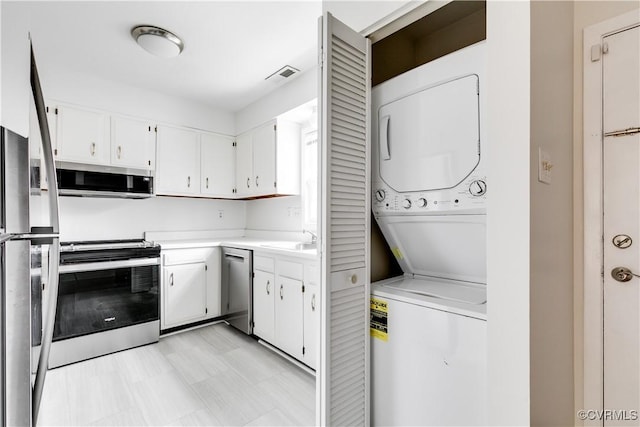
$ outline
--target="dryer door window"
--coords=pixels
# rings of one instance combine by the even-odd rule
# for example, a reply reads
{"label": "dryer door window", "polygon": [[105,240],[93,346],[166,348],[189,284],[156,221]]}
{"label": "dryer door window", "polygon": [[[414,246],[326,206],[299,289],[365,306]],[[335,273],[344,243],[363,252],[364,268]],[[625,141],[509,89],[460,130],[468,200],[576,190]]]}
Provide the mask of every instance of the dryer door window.
{"label": "dryer door window", "polygon": [[479,102],[479,80],[477,75],[473,74],[436,85],[409,95],[384,105],[377,111],[378,125],[379,172],[382,179],[393,189],[398,192],[425,191],[452,188],[461,183],[478,165],[480,157]]}

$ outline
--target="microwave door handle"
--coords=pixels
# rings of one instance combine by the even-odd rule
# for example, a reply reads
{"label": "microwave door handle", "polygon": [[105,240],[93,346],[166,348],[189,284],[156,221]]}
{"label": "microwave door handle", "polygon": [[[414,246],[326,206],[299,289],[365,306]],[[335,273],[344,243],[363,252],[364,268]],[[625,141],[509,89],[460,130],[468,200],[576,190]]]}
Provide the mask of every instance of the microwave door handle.
{"label": "microwave door handle", "polygon": [[59,207],[58,188],[54,162],[52,146],[44,101],[33,50],[31,45],[31,84],[39,125],[42,144],[42,152],[46,174],[49,184],[48,194],[49,202],[49,213],[52,230],[55,236],[52,240],[50,249],[49,292],[47,313],[44,324],[40,355],[33,388],[32,403],[32,423],[36,426],[49,359],[50,348],[53,336],[55,317],[58,295],[60,250],[59,237]]}

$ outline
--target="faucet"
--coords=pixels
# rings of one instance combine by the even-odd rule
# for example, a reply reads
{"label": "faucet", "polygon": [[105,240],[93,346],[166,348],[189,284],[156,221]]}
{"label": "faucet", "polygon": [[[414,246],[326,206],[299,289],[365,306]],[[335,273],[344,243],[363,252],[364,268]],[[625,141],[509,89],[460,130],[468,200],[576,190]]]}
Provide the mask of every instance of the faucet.
{"label": "faucet", "polygon": [[311,236],[311,242],[312,244],[316,244],[317,242],[317,235],[314,233],[308,230],[303,230],[303,233],[309,233]]}

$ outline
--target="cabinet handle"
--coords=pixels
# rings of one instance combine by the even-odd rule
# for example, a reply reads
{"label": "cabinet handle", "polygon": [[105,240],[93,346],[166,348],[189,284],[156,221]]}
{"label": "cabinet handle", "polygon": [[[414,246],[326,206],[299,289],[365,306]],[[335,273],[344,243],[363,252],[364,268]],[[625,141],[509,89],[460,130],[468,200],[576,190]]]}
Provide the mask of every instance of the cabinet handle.
{"label": "cabinet handle", "polygon": [[259,177],[260,176],[256,176],[255,180],[256,184],[256,187],[260,186],[259,185],[259,181],[258,183]]}
{"label": "cabinet handle", "polygon": [[283,286],[281,283],[280,290],[280,297],[282,301],[283,299]]}
{"label": "cabinet handle", "polygon": [[117,158],[120,159],[121,159],[122,149],[122,147],[120,146],[118,146],[117,151]]}
{"label": "cabinet handle", "polygon": [[315,311],[316,307],[316,296],[314,293],[311,300],[311,307],[312,311]]}
{"label": "cabinet handle", "polygon": [[91,156],[94,156],[96,151],[96,144],[97,143],[93,142],[91,144],[90,152]]}
{"label": "cabinet handle", "polygon": [[173,286],[174,284],[174,275],[175,274],[171,273],[169,278],[170,286]]}
{"label": "cabinet handle", "polygon": [[189,175],[188,178],[188,188],[190,188],[191,179]]}
{"label": "cabinet handle", "polygon": [[267,281],[266,286],[266,291],[267,295],[270,295],[270,281]]}
{"label": "cabinet handle", "polygon": [[247,188],[250,188],[250,178],[247,178]]}
{"label": "cabinet handle", "polygon": [[206,181],[206,187],[208,190],[209,186],[209,179],[207,176]]}

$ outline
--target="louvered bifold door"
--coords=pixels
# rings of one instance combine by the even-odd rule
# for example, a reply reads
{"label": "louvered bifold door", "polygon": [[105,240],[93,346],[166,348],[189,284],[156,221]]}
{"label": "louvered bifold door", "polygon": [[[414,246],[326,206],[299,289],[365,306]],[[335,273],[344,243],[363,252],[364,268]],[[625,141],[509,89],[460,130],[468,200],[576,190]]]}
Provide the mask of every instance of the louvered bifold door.
{"label": "louvered bifold door", "polygon": [[370,231],[369,180],[369,102],[370,98],[369,41],[328,14],[322,18],[321,43],[321,152],[322,219],[320,233],[322,241],[323,328],[321,335],[320,398],[319,421],[321,425],[342,426],[369,425],[369,338],[368,334],[369,310],[369,235]]}

